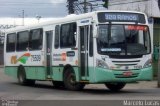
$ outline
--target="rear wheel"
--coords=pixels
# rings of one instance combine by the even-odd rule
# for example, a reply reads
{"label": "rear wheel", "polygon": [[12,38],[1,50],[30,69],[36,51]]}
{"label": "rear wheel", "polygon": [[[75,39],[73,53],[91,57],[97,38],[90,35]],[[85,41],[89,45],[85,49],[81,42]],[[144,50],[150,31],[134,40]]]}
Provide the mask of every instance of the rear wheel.
{"label": "rear wheel", "polygon": [[68,68],[64,73],[64,84],[67,89],[77,91],[78,90],[82,90],[84,88],[85,84],[80,83],[76,82],[76,76],[73,69],[72,68]]}
{"label": "rear wheel", "polygon": [[25,71],[23,67],[20,67],[18,70],[18,76],[17,74],[18,78],[18,83],[22,85],[34,85],[35,84],[35,80],[32,80],[26,79],[26,76]]}
{"label": "rear wheel", "polygon": [[117,92],[115,91],[119,91],[123,88],[125,88],[123,87],[127,84],[125,83],[105,83],[105,85],[109,90]]}

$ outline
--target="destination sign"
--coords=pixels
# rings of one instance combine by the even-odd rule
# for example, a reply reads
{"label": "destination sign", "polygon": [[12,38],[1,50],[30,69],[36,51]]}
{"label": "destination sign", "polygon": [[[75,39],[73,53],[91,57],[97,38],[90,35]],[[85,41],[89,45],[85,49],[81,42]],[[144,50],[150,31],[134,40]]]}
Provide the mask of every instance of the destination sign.
{"label": "destination sign", "polygon": [[124,21],[137,21],[138,19],[138,15],[136,14],[107,14],[106,12],[105,17],[106,20],[110,20],[113,21],[111,20]]}
{"label": "destination sign", "polygon": [[145,18],[143,14],[132,13],[120,12],[107,12],[109,13],[105,12],[100,12],[102,13],[98,13],[98,21],[101,22],[131,22],[144,23],[142,24],[146,23]]}

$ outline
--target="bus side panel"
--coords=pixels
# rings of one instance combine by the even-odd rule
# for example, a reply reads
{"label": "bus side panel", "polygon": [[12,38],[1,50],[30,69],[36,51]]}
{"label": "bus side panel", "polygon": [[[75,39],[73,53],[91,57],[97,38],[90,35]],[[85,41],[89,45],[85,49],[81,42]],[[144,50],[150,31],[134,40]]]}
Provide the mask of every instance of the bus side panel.
{"label": "bus side panel", "polygon": [[[26,78],[29,79],[46,80],[46,74],[45,67],[23,67],[25,68]],[[6,66],[4,70],[5,74],[14,78],[17,78],[17,73],[18,67],[14,66]]]}
{"label": "bus side panel", "polygon": [[4,70],[5,74],[14,78],[17,78],[17,67],[13,66],[6,66]]}
{"label": "bus side panel", "polygon": [[63,81],[63,67],[55,66],[53,68],[52,66],[52,70],[53,76],[52,74],[52,79],[56,81]]}
{"label": "bus side panel", "polygon": [[[5,71],[6,71],[8,72],[4,72],[8,75],[13,76],[17,78],[17,73],[19,65],[20,66],[24,67],[25,72],[26,76],[27,79],[31,79],[44,80],[46,79],[46,71],[44,65],[43,67],[44,59],[44,54],[43,52],[39,50],[40,51],[28,51],[20,52],[6,53],[5,59],[6,63],[5,62],[6,67]],[[13,70],[15,71],[12,71]]]}
{"label": "bus side panel", "polygon": [[36,67],[25,67],[26,78],[29,79],[35,79],[36,78],[36,74],[35,73]]}
{"label": "bus side panel", "polygon": [[45,67],[35,67],[31,66],[29,67],[25,67],[26,77],[27,79],[31,79],[44,80],[46,79],[46,74]]}
{"label": "bus side panel", "polygon": [[89,66],[89,78],[88,79],[90,83],[96,82],[95,81],[95,77],[96,79],[94,72],[95,72],[95,68],[93,66]]}
{"label": "bus side panel", "polygon": [[46,80],[46,68],[42,66],[43,67],[36,67],[36,69],[35,73],[37,77],[36,78],[36,79],[41,80]]}

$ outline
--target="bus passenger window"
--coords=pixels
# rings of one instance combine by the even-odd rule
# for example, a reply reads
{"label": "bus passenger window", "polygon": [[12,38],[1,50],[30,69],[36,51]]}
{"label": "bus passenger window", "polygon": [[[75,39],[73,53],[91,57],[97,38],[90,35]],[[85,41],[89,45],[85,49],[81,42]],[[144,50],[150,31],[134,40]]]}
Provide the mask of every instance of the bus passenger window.
{"label": "bus passenger window", "polygon": [[93,55],[93,28],[91,24],[90,29],[90,33],[89,46],[89,56],[92,57]]}
{"label": "bus passenger window", "polygon": [[75,39],[76,35],[75,37],[77,27],[76,23],[68,23],[70,24],[65,24],[61,25],[61,29],[60,42],[60,47],[63,48],[69,48],[77,46],[76,45],[76,37]]}
{"label": "bus passenger window", "polygon": [[59,25],[56,25],[55,30],[55,36],[54,43],[55,41],[54,46],[56,49],[59,47],[59,35],[60,29]]}
{"label": "bus passenger window", "polygon": [[7,52],[11,52],[15,51],[15,47],[16,37],[16,33],[11,33],[13,34],[8,34],[7,37],[7,41],[6,50]]}
{"label": "bus passenger window", "polygon": [[29,32],[28,31],[24,31],[22,32],[18,32],[17,37],[17,46],[16,50],[19,51],[27,51],[27,49],[29,46]]}
{"label": "bus passenger window", "polygon": [[[35,29],[30,31],[30,36],[29,49],[32,50],[41,50],[42,48],[42,43],[43,39],[42,41],[43,37],[43,29]],[[36,42],[36,43],[35,44],[35,42]]]}

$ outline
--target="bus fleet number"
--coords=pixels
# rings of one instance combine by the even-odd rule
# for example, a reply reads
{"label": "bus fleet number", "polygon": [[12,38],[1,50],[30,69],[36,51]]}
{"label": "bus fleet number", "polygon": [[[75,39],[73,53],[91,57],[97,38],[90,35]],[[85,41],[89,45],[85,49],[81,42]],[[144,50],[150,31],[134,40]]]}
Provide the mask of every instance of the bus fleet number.
{"label": "bus fleet number", "polygon": [[31,57],[31,61],[41,61],[41,55],[31,55],[32,59]]}

